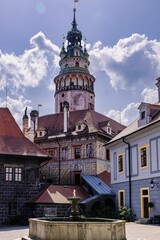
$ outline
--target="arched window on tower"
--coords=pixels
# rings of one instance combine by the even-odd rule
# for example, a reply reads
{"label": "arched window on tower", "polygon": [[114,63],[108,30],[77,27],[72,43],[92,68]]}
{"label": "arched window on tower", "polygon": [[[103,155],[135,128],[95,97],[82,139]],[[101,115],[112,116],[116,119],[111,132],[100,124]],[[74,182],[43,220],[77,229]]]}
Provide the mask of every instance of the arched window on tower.
{"label": "arched window on tower", "polygon": [[61,101],[60,106],[60,112],[63,112],[63,103]]}
{"label": "arched window on tower", "polygon": [[75,66],[78,67],[79,67],[79,62],[76,62]]}

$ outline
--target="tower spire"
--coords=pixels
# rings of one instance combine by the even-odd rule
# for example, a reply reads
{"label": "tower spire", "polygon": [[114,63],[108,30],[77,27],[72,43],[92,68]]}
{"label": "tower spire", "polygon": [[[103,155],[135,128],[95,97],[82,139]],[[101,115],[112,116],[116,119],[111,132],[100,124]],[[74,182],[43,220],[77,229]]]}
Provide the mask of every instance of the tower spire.
{"label": "tower spire", "polygon": [[76,30],[77,28],[76,15],[76,8],[74,8],[73,10],[74,16],[73,14],[73,19],[72,26],[73,26],[72,30]]}

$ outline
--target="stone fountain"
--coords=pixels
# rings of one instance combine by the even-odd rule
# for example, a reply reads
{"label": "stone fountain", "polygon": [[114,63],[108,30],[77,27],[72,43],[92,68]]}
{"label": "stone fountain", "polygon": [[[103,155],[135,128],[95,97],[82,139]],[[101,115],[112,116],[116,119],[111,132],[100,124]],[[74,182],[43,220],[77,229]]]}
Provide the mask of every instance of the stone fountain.
{"label": "stone fountain", "polygon": [[[35,240],[126,240],[125,221],[121,220],[112,219],[98,218],[85,218],[81,219],[79,212],[78,203],[80,199],[76,195],[75,189],[73,192],[73,196],[67,199],[71,202],[71,213],[69,217],[65,218],[56,217],[50,221],[46,219],[29,219],[29,235],[30,239]],[[21,238],[24,240],[26,238]]]}

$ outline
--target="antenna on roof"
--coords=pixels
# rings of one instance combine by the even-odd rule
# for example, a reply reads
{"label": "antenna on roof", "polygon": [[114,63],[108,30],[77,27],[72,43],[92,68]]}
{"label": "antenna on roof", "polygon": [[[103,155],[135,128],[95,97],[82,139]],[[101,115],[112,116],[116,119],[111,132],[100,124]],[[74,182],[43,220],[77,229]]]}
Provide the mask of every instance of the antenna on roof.
{"label": "antenna on roof", "polygon": [[39,112],[39,108],[42,107],[42,104],[38,104],[38,114]]}

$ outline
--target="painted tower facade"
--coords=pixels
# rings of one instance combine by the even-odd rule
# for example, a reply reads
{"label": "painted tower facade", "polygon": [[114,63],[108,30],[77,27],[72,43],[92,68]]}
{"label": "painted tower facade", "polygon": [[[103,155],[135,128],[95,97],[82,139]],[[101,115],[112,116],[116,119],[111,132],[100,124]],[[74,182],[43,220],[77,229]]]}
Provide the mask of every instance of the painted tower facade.
{"label": "painted tower facade", "polygon": [[55,98],[55,109],[56,113],[63,112],[65,102],[68,102],[70,112],[71,111],[89,109],[94,110],[94,100],[95,96],[94,91],[94,84],[95,78],[91,75],[89,71],[89,67],[90,63],[88,59],[89,56],[86,49],[86,45],[82,46],[82,33],[78,30],[77,25],[75,13],[76,13],[76,9],[74,7],[74,14],[71,31],[68,32],[67,37],[67,46],[65,49],[64,42],[62,48],[60,55],[61,59],[59,63],[60,69],[59,75],[55,77],[54,82],[56,87]]}

